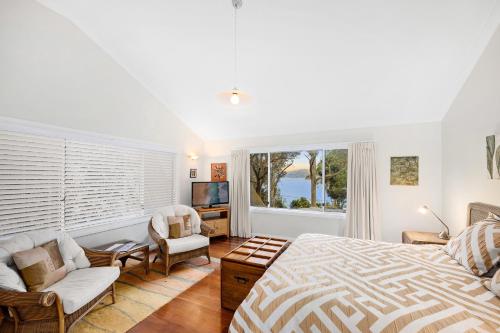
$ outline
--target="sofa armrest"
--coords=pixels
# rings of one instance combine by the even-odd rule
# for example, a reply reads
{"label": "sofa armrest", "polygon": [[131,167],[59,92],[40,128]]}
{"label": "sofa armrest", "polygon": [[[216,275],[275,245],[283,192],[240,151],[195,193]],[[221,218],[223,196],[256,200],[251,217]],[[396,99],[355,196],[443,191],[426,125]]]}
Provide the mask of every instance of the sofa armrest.
{"label": "sofa armrest", "polygon": [[58,297],[56,293],[52,291],[44,292],[22,292],[14,291],[0,290],[0,306],[15,307],[21,307],[36,306],[49,307],[53,305],[56,301]]}
{"label": "sofa armrest", "polygon": [[215,229],[207,225],[206,223],[202,222],[200,226],[201,228],[201,235],[206,236],[204,237],[209,237],[209,235],[215,232]]}
{"label": "sofa armrest", "polygon": [[116,259],[117,253],[112,251],[100,251],[94,250],[87,248],[83,247],[86,256],[89,260],[91,264],[91,267],[98,267],[113,266]]}

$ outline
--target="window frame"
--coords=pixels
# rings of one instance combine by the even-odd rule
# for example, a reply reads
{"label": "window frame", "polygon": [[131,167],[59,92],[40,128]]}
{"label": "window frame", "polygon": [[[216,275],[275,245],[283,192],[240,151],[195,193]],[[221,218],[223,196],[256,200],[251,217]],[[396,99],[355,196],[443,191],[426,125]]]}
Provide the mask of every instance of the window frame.
{"label": "window frame", "polygon": [[[294,215],[323,216],[327,215],[344,217],[347,212],[325,210],[326,204],[326,184],[325,180],[326,164],[326,152],[332,150],[349,150],[348,143],[330,143],[326,144],[299,145],[295,146],[281,146],[254,148],[249,150],[249,154],[267,154],[267,159],[268,173],[267,177],[268,185],[267,201],[268,201],[267,207],[252,206],[250,202],[250,211],[257,213],[263,213],[270,212],[287,215]],[[271,153],[288,152],[301,152],[309,150],[317,150],[322,152],[322,181],[323,203],[321,211],[313,210],[271,207]]]}

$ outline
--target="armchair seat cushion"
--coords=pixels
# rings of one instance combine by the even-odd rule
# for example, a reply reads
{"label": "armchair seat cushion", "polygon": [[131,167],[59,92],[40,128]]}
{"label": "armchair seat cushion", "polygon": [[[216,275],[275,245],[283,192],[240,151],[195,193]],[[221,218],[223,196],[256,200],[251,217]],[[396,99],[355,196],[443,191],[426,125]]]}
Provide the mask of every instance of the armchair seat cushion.
{"label": "armchair seat cushion", "polygon": [[193,234],[193,235],[185,237],[174,239],[166,239],[169,254],[173,254],[185,252],[198,249],[204,247],[209,246],[209,238],[198,234]]}
{"label": "armchair seat cushion", "polygon": [[68,273],[65,278],[42,291],[54,291],[62,300],[64,312],[70,315],[88,303],[109,287],[120,275],[120,271],[118,267],[93,267],[91,268],[78,269]]}

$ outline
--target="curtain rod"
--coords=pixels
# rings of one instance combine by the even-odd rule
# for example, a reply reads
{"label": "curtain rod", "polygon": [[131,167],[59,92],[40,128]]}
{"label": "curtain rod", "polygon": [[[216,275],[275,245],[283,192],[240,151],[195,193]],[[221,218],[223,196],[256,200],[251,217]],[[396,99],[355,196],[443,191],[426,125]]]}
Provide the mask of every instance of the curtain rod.
{"label": "curtain rod", "polygon": [[375,140],[363,140],[359,141],[350,141],[334,142],[313,144],[291,145],[283,145],[267,146],[237,147],[230,149],[230,151],[241,150],[247,150],[251,152],[261,152],[284,151],[311,150],[318,149],[340,148],[342,146],[346,146],[350,144],[357,143],[375,143]]}

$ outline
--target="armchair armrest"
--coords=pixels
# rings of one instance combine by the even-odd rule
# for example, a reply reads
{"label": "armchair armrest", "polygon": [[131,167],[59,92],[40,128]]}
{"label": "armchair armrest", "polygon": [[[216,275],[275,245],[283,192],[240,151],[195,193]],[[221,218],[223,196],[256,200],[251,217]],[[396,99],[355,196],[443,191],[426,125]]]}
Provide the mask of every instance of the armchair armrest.
{"label": "armchair armrest", "polygon": [[215,232],[215,229],[207,225],[206,223],[202,222],[200,228],[201,226],[201,234],[206,237],[209,237],[209,235]]}
{"label": "armchair armrest", "polygon": [[56,301],[58,297],[56,293],[52,291],[44,292],[23,292],[2,290],[0,292],[0,306],[15,307],[40,306],[45,307],[49,307],[53,305]]}
{"label": "armchair armrest", "polygon": [[100,251],[94,250],[87,248],[83,247],[84,251],[91,264],[91,267],[96,267],[113,266],[114,263],[116,259],[117,253],[112,251]]}

